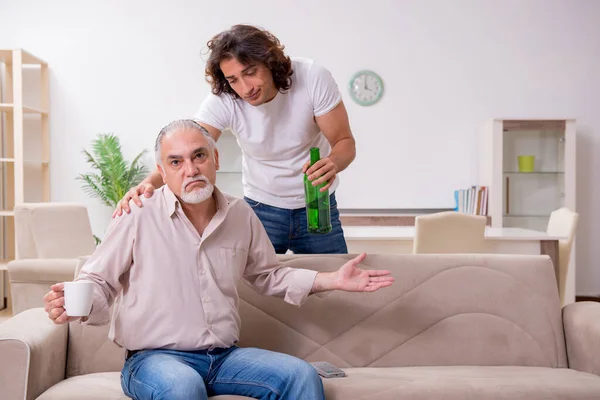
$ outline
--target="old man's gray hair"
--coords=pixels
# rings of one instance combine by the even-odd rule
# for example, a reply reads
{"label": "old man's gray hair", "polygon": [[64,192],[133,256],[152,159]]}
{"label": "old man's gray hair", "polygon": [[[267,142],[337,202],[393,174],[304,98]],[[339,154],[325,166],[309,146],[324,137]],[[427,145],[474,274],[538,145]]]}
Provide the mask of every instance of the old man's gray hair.
{"label": "old man's gray hair", "polygon": [[162,166],[161,153],[162,142],[165,136],[171,133],[179,130],[188,129],[196,129],[200,131],[206,138],[209,144],[209,147],[214,158],[214,150],[216,146],[216,143],[213,138],[207,130],[195,121],[191,119],[179,119],[171,122],[167,125],[161,129],[156,139],[155,146],[155,152],[156,162]]}

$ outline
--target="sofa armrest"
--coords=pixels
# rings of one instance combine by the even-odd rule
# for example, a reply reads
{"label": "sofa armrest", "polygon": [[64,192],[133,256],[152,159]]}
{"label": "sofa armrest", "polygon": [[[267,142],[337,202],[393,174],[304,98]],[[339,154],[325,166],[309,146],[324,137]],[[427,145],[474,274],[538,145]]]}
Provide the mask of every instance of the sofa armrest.
{"label": "sofa armrest", "polygon": [[68,324],[56,325],[49,318],[43,308],[36,308],[27,310],[0,324],[0,359],[2,363],[0,370],[0,386],[2,394],[2,399],[10,400],[15,399],[35,399],[49,388],[65,378],[67,352]]}
{"label": "sofa armrest", "polygon": [[569,368],[594,374],[600,376],[600,303],[594,302],[578,302],[566,305],[563,310],[563,318]]}
{"label": "sofa armrest", "polygon": [[11,291],[13,310],[14,315],[31,308],[43,307],[43,296],[49,291],[51,286],[57,282],[72,281],[75,275],[78,259],[73,258],[71,259],[27,259],[15,260],[8,263],[8,269]]}

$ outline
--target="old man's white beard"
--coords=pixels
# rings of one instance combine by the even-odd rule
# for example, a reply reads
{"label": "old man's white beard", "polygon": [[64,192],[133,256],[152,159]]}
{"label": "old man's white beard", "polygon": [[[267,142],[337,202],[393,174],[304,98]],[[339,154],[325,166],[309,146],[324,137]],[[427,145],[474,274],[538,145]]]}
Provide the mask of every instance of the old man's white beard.
{"label": "old man's white beard", "polygon": [[[193,204],[198,204],[206,200],[212,196],[214,190],[214,186],[210,183],[208,179],[202,175],[198,175],[194,177],[186,179],[183,183],[181,189],[180,196],[181,200],[186,203]],[[186,191],[186,185],[195,181],[202,181],[206,183],[205,187],[193,190],[189,192]]]}

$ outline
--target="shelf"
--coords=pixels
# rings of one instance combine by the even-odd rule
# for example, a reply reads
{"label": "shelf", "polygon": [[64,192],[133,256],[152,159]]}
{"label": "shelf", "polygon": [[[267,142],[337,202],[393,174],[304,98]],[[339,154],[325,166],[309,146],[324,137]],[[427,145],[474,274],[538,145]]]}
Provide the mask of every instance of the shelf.
{"label": "shelf", "polygon": [[[48,115],[48,111],[33,107],[25,106],[24,104],[23,109],[23,113],[28,114],[35,114]],[[7,112],[13,112],[14,110],[14,104],[10,103],[0,103],[0,111]]]}
{"label": "shelf", "polygon": [[[20,50],[22,54],[21,60],[23,65],[47,65],[47,62],[39,58],[34,56],[30,53],[24,50],[20,49],[14,49],[16,50]],[[8,63],[12,63],[13,57],[13,50],[0,50],[0,62]]]}
{"label": "shelf", "polygon": [[566,128],[566,120],[543,120],[541,119],[537,120],[500,120],[502,123],[503,132],[518,131],[528,130],[543,131],[549,130],[564,131]]}
{"label": "shelf", "polygon": [[0,216],[6,216],[11,217],[9,216],[14,216],[14,211],[0,211]]}
{"label": "shelf", "polygon": [[507,175],[509,174],[514,175],[512,174],[521,175],[564,175],[564,171],[537,171],[529,172],[509,171],[505,171],[504,174]]}
{"label": "shelf", "polygon": [[550,216],[550,214],[504,214],[503,217],[506,218],[549,218]]}
{"label": "shelf", "polygon": [[[45,165],[49,164],[49,161],[41,160],[27,160],[23,160],[24,165],[25,164],[40,164]],[[13,158],[0,158],[0,163],[15,163],[15,159]]]}
{"label": "shelf", "polygon": [[37,164],[48,165],[49,163],[49,161],[41,160],[24,160],[23,162],[26,164]]}

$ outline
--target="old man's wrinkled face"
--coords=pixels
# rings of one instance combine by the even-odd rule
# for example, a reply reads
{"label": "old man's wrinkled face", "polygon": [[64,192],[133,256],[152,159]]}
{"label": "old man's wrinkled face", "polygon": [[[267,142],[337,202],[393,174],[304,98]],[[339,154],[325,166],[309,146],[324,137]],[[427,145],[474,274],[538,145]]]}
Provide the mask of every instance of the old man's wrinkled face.
{"label": "old man's wrinkled face", "polygon": [[214,149],[208,139],[198,129],[190,128],[184,128],[165,135],[162,141],[161,152],[161,158],[162,164],[159,168],[164,181],[171,191],[185,203],[196,204],[203,202],[212,196],[218,168],[218,151]]}

